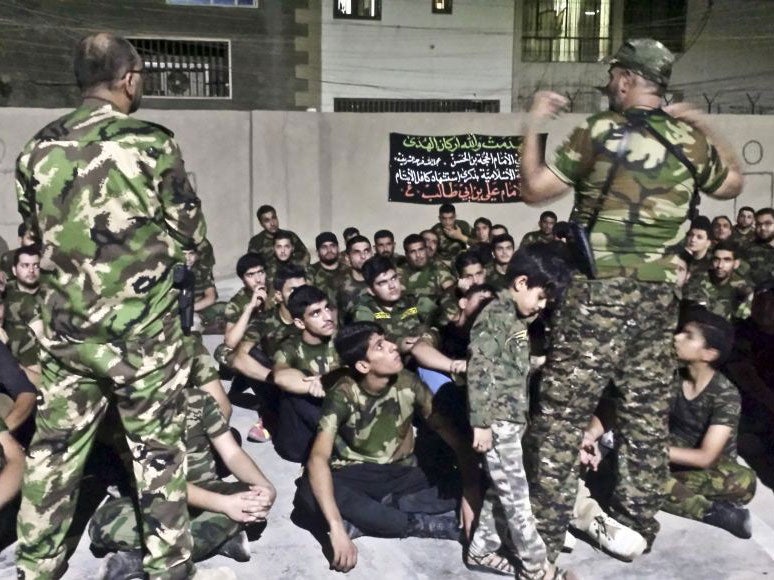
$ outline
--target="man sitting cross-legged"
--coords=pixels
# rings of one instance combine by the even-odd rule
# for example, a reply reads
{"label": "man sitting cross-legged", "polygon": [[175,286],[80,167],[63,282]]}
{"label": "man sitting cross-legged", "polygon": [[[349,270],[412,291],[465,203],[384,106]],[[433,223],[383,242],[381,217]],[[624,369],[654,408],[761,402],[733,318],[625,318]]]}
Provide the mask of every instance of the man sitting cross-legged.
{"label": "man sitting cross-legged", "polygon": [[[455,515],[456,498],[443,498],[437,488],[431,486],[423,472],[415,466],[413,420],[415,409],[458,452],[464,482],[476,481],[471,450],[466,443],[433,408],[431,392],[413,373],[405,370],[397,345],[386,339],[380,326],[372,322],[356,322],[340,330],[334,342],[342,362],[348,366],[348,375],[341,378],[326,395],[317,433],[304,476],[300,480],[295,502],[298,509],[323,517],[329,528],[333,551],[332,568],[346,572],[357,564],[357,550],[351,538],[361,534],[389,537],[429,537],[455,539],[460,536]],[[465,490],[472,490],[474,486],[466,485]]]}

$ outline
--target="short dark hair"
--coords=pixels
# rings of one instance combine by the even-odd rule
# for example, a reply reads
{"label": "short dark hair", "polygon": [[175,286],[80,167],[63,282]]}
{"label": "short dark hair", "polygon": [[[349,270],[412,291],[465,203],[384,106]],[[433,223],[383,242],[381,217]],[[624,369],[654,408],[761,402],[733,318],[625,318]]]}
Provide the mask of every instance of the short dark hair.
{"label": "short dark hair", "polygon": [[743,206],[738,210],[737,215],[742,212],[744,211],[748,211],[754,214],[755,214],[755,209],[749,206]]}
{"label": "short dark hair", "polygon": [[360,321],[349,324],[340,329],[334,339],[334,346],[342,363],[354,371],[355,363],[367,360],[367,353],[370,339],[375,334],[380,336],[384,336],[384,330],[379,324],[369,321]]}
{"label": "short dark hair", "polygon": [[540,214],[539,221],[541,221],[546,218],[551,218],[555,220],[555,221],[558,219],[556,213],[552,211],[548,210],[546,211],[545,211]]}
{"label": "short dark hair", "polygon": [[755,217],[757,218],[763,215],[770,215],[774,218],[774,208],[766,207],[767,208],[762,208],[755,212]]}
{"label": "short dark hair", "polygon": [[377,277],[390,270],[398,271],[392,259],[386,256],[380,255],[375,255],[365,261],[361,269],[361,271],[366,283],[370,288],[374,283]]}
{"label": "short dark hair", "polygon": [[348,239],[346,243],[346,250],[348,254],[354,244],[366,242],[371,248],[371,243],[369,239],[359,234]]}
{"label": "short dark hair", "polygon": [[701,305],[691,305],[685,312],[681,328],[690,323],[694,323],[699,330],[704,340],[706,347],[718,351],[718,357],[710,363],[711,368],[720,369],[728,359],[733,349],[734,337],[734,329],[732,324],[723,317],[711,312]]}
{"label": "short dark hair", "polygon": [[693,219],[690,225],[690,230],[696,229],[705,231],[711,237],[712,229],[710,219],[705,216],[700,215]]}
{"label": "short dark hair", "polygon": [[729,224],[733,225],[733,223],[730,218],[726,215],[718,215],[720,216],[715,216],[711,221],[712,225],[713,225],[721,220],[726,220]]}
{"label": "short dark hair", "polygon": [[394,234],[389,230],[385,229],[381,229],[374,233],[374,242],[375,244],[377,239],[388,238],[394,242]]}
{"label": "short dark hair", "polygon": [[353,226],[349,226],[343,230],[343,237],[345,241],[349,238],[359,234],[360,233],[358,228]]}
{"label": "short dark hair", "polygon": [[731,252],[736,260],[740,256],[740,252],[739,247],[737,243],[729,239],[725,240],[722,240],[716,243],[716,244],[712,251],[713,255],[718,250]]}
{"label": "short dark hair", "polygon": [[317,235],[315,239],[315,246],[318,251],[324,243],[329,243],[327,242],[334,243],[338,247],[339,244],[337,236],[333,232],[325,231]]}
{"label": "short dark hair", "polygon": [[450,203],[443,203],[439,208],[439,215],[442,214],[455,213],[456,215],[456,210],[454,205]]}
{"label": "short dark hair", "polygon": [[505,278],[508,285],[512,284],[515,279],[520,276],[527,276],[527,288],[542,287],[549,298],[556,298],[569,282],[571,275],[571,270],[555,248],[546,244],[534,244],[521,248],[515,252],[510,261],[507,268]]}
{"label": "short dark hair", "polygon": [[428,229],[421,231],[419,235],[424,238],[425,234],[430,234],[436,237],[436,239],[440,239],[438,234],[434,231],[431,229]]}
{"label": "short dark hair", "polygon": [[492,229],[502,229],[507,233],[509,232],[508,228],[504,225],[499,223],[492,225]]}
{"label": "short dark hair", "polygon": [[299,265],[291,263],[287,263],[285,264],[280,264],[275,275],[273,283],[275,290],[281,291],[287,281],[294,278],[305,278],[305,269]]}
{"label": "short dark hair", "polygon": [[260,217],[265,214],[270,213],[270,212],[275,214],[276,216],[276,211],[274,207],[270,205],[265,204],[260,206],[256,212],[256,216],[260,221]]}
{"label": "short dark hair", "polygon": [[254,253],[247,253],[239,258],[236,265],[236,274],[241,280],[247,271],[256,267],[265,267],[265,261],[261,255]]}
{"label": "short dark hair", "polygon": [[491,229],[492,225],[492,223],[490,219],[485,217],[478,217],[474,222],[474,227],[481,223],[486,225],[487,226]]}
{"label": "short dark hair", "polygon": [[17,235],[19,238],[23,238],[27,233],[29,228],[28,227],[26,223],[22,222],[17,228]]}
{"label": "short dark hair", "polygon": [[475,264],[480,264],[483,268],[484,263],[479,254],[476,252],[468,250],[457,255],[454,262],[454,267],[458,276],[462,276],[465,267]]}
{"label": "short dark hair", "polygon": [[408,246],[418,243],[424,244],[426,243],[424,239],[420,234],[412,233],[405,237],[403,241],[403,245],[404,251],[407,251]]}
{"label": "short dark hair", "polygon": [[128,72],[136,67],[141,66],[142,61],[135,47],[125,38],[109,33],[99,33],[83,37],[77,44],[74,55],[73,68],[78,88],[84,93],[89,90],[104,85],[110,86]]}
{"label": "short dark hair", "polygon": [[22,255],[33,256],[41,257],[41,250],[39,244],[31,244],[33,245],[19,247],[14,251],[13,258],[13,265],[16,266],[19,264],[20,258]]}
{"label": "short dark hair", "polygon": [[278,229],[273,236],[273,240],[275,243],[279,240],[284,240],[282,239],[289,240],[292,245],[294,241],[292,233],[288,230]]}
{"label": "short dark hair", "polygon": [[293,318],[302,319],[307,308],[312,305],[320,302],[329,300],[325,292],[312,285],[305,284],[294,289],[289,298],[287,307]]}
{"label": "short dark hair", "polygon": [[506,233],[507,234],[501,234],[494,236],[490,242],[493,250],[496,245],[505,242],[510,242],[515,248],[515,242],[513,238],[510,234]]}

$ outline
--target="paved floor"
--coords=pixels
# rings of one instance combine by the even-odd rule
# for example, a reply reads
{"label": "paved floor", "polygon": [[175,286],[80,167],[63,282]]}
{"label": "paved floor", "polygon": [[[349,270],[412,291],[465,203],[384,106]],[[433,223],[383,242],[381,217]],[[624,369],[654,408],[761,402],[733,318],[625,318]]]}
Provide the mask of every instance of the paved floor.
{"label": "paved floor", "polygon": [[[563,555],[560,561],[563,566],[574,569],[584,579],[613,579],[630,578],[659,580],[680,579],[746,579],[774,577],[774,493],[760,484],[750,509],[754,515],[752,540],[741,540],[721,530],[666,514],[659,514],[662,530],[652,551],[632,563],[620,562],[580,541],[572,554]],[[309,533],[295,526],[289,519],[295,482],[301,467],[278,458],[271,445],[245,442],[244,447],[278,488],[278,498],[262,537],[251,544],[252,560],[246,563],[237,563],[222,557],[216,557],[198,565],[204,568],[227,565],[235,571],[238,578],[246,580],[341,578],[341,574],[330,571],[320,546]],[[355,541],[359,551],[359,564],[347,576],[353,579],[376,580],[389,579],[496,578],[492,575],[468,572],[462,563],[460,545],[450,541],[415,539],[405,540],[362,538]],[[88,537],[84,534],[71,558],[65,580],[85,580],[95,578],[101,561],[92,555],[88,547]],[[255,413],[247,408],[235,407],[232,423],[244,435],[249,428]],[[0,552],[0,579],[13,579],[13,545]]]}

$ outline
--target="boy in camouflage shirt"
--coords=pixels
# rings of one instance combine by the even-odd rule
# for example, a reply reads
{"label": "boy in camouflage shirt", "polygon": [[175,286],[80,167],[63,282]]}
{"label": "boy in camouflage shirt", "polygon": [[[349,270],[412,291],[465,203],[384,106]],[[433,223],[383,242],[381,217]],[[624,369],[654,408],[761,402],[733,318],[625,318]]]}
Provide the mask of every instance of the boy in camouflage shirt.
{"label": "boy in camouflage shirt", "polygon": [[504,290],[508,285],[506,273],[511,259],[514,254],[515,248],[514,238],[509,234],[500,234],[491,240],[493,261],[486,267],[486,279],[487,283],[493,286],[498,290]]}
{"label": "boy in camouflage shirt", "polygon": [[[249,242],[247,251],[250,253],[255,253],[262,256],[267,266],[274,255],[274,241],[276,233],[279,231],[279,224],[276,211],[271,205],[262,205],[257,209],[256,216],[263,230],[251,238]],[[306,247],[297,234],[287,230],[291,237],[291,241],[293,248],[293,252],[298,262],[305,266],[309,263],[309,254]]]}
{"label": "boy in camouflage shirt", "polygon": [[496,531],[495,514],[503,515],[516,556],[520,562],[520,578],[554,577],[556,570],[548,560],[545,546],[538,532],[530,504],[528,486],[523,464],[521,440],[526,429],[529,406],[527,380],[530,371],[528,325],[545,307],[553,292],[566,281],[568,274],[565,264],[544,244],[521,248],[510,260],[505,277],[507,286],[481,312],[472,326],[467,375],[470,423],[473,428],[473,450],[485,454],[484,461],[491,482],[479,518],[479,524],[469,545],[466,562],[469,567],[509,572],[508,561],[495,555],[505,544]]}
{"label": "boy in camouflage shirt", "polygon": [[314,239],[319,260],[307,268],[307,278],[312,285],[325,291],[331,299],[335,300],[336,290],[348,272],[348,266],[340,259],[338,238],[331,232],[322,232]]}
{"label": "boy in camouflage shirt", "polygon": [[414,536],[456,539],[459,535],[455,514],[456,498],[442,497],[416,465],[412,420],[416,410],[458,453],[465,483],[472,481],[472,455],[464,442],[433,409],[431,393],[415,374],[405,371],[397,345],[388,341],[379,325],[369,322],[357,322],[341,329],[335,340],[336,351],[349,370],[326,394],[317,434],[311,451],[306,474],[299,483],[295,506],[314,514],[323,516],[330,530],[330,539],[333,550],[332,567],[343,572],[352,569],[357,561],[357,550],[351,538],[364,534],[392,537]]}

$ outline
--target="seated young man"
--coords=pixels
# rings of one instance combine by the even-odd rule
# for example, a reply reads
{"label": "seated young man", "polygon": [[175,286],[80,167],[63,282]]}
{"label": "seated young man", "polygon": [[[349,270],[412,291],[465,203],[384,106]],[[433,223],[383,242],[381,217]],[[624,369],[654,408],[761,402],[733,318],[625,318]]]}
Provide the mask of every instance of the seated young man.
{"label": "seated young man", "polygon": [[[280,230],[276,209],[269,205],[262,205],[257,209],[256,216],[263,230],[251,238],[248,244],[247,252],[259,254],[263,257],[265,264],[269,264],[274,251],[273,247],[276,233]],[[291,240],[293,247],[293,252],[298,263],[304,266],[308,265],[309,261],[309,254],[307,248],[295,232],[289,232],[291,235]]]}
{"label": "seated young man", "polygon": [[296,288],[290,296],[288,305],[294,324],[300,332],[282,343],[274,355],[273,381],[280,388],[278,427],[273,439],[275,449],[280,456],[289,461],[303,463],[307,460],[310,447],[316,432],[325,390],[323,384],[327,375],[341,366],[332,339],[337,329],[337,312],[325,292],[313,286],[305,285]]}
{"label": "seated young man", "polygon": [[506,274],[509,262],[515,251],[515,246],[513,237],[508,234],[502,234],[492,238],[492,253],[493,261],[487,268],[486,277],[487,283],[495,287],[498,291],[507,287],[507,283]]}
{"label": "seated young man", "polygon": [[338,239],[333,232],[327,231],[319,234],[315,239],[318,261],[307,268],[306,275],[311,285],[324,290],[334,301],[337,289],[348,272],[348,266],[341,259]]}
{"label": "seated young man", "polygon": [[206,266],[200,259],[198,249],[194,246],[184,249],[185,261],[194,278],[194,298],[195,328],[204,334],[214,334],[222,332],[223,322],[223,315],[225,304],[217,301],[218,296],[211,268]]}
{"label": "seated young man", "polygon": [[753,471],[737,462],[736,435],[740,412],[740,396],[735,386],[718,371],[731,353],[734,335],[732,325],[722,317],[697,307],[687,311],[682,329],[674,338],[676,354],[683,367],[676,380],[676,393],[670,409],[669,422],[670,443],[669,452],[671,476],[667,484],[668,499],[661,508],[665,511],[720,527],[741,538],[751,538],[750,513],[742,506],[752,499],[755,491],[756,477]]}
{"label": "seated young man", "polygon": [[405,293],[410,295],[427,297],[438,304],[449,289],[453,287],[456,279],[446,267],[440,267],[435,263],[431,262],[427,257],[426,244],[423,238],[417,234],[411,234],[404,239],[403,244],[405,255],[405,262],[400,273]]}
{"label": "seated young man", "polygon": [[274,234],[273,249],[272,256],[266,261],[267,277],[271,283],[276,276],[278,269],[282,267],[297,264],[305,268],[307,264],[302,264],[296,257],[293,242],[292,232],[283,230],[279,230]]}
{"label": "seated young man", "polygon": [[[233,436],[215,400],[204,391],[192,387],[185,390],[187,401],[187,422],[186,457],[188,466],[187,479],[187,496],[193,541],[192,559],[197,562],[218,553],[244,563],[251,558],[246,530],[247,526],[265,521],[276,497],[275,488],[249,456],[241,448]],[[142,544],[140,527],[136,517],[132,497],[110,498],[95,511],[89,526],[89,534],[93,547],[99,551],[116,552],[103,562],[101,577],[110,578],[136,577],[131,573],[142,573]],[[217,476],[213,448],[238,481],[222,481]]]}
{"label": "seated young man", "polygon": [[361,270],[363,265],[372,255],[372,247],[370,241],[364,236],[357,234],[348,239],[346,243],[346,253],[349,269],[346,275],[339,279],[339,284],[336,290],[336,303],[339,314],[339,321],[343,323],[351,321],[354,308],[357,301],[368,289]]}
{"label": "seated young man", "polygon": [[391,259],[401,269],[405,264],[405,257],[395,253],[395,242],[394,235],[390,230],[382,229],[374,233],[374,245],[375,255],[381,255]]}
{"label": "seated young man", "polygon": [[404,369],[398,346],[387,340],[380,325],[370,322],[356,322],[340,330],[334,341],[340,359],[349,369],[348,375],[341,378],[326,395],[318,428],[305,474],[300,481],[295,501],[298,508],[324,517],[329,529],[333,551],[332,568],[347,572],[357,564],[357,550],[351,538],[363,534],[387,537],[428,537],[458,539],[459,531],[455,514],[457,499],[441,497],[437,488],[431,486],[423,472],[415,466],[413,422],[415,410],[458,452],[464,481],[475,481],[472,456],[466,443],[432,407],[432,394],[416,375]]}

